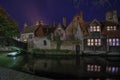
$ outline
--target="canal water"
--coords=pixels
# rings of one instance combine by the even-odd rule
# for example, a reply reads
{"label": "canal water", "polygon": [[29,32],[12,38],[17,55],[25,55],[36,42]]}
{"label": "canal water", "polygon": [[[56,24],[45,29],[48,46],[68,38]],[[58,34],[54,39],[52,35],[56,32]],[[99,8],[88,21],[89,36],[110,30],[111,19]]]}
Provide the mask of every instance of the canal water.
{"label": "canal water", "polygon": [[[97,65],[101,66],[101,71],[99,75],[101,76],[99,77],[104,76],[106,66],[113,66],[118,67],[119,71],[117,74],[114,75],[119,75],[120,77],[120,58],[119,56],[109,57],[92,56],[91,57],[85,56],[87,57],[83,56],[80,56],[80,64],[78,65],[76,65],[76,57],[74,56],[68,56],[64,55],[60,56],[54,55],[55,56],[46,55],[34,56],[27,53],[22,54],[24,55],[15,56],[17,57],[7,56],[7,53],[1,53],[0,56],[0,66],[3,67],[14,69],[20,71],[26,72],[30,74],[39,75],[37,76],[47,77],[55,79],[61,79],[59,78],[64,79],[64,78],[68,79],[75,78],[86,77],[90,77],[88,76],[92,73],[87,72],[87,65]],[[93,72],[93,77],[96,76],[98,76],[98,74],[94,73]]]}

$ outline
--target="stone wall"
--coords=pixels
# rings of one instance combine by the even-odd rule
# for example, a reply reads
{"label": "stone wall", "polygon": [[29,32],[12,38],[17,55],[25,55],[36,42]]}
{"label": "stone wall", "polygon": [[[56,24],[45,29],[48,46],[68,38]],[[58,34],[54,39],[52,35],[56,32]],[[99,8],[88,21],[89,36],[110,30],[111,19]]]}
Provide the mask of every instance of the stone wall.
{"label": "stone wall", "polygon": [[34,40],[34,48],[45,49],[55,49],[56,48],[56,44],[47,39],[47,37],[36,37]]}

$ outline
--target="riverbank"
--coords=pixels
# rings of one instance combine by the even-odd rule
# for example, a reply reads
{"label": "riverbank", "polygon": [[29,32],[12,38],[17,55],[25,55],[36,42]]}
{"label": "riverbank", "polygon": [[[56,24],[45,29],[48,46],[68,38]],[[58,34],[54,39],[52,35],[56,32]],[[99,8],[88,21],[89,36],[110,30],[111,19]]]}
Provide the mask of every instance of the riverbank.
{"label": "riverbank", "polygon": [[25,73],[13,70],[5,68],[0,67],[0,80],[52,80],[54,79],[43,78],[45,77],[40,77],[33,75],[32,75]]}

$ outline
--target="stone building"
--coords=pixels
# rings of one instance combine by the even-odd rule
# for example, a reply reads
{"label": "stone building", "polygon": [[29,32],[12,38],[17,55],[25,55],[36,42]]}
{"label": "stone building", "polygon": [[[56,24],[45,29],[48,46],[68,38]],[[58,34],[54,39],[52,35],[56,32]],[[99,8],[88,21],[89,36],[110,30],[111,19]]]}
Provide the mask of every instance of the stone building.
{"label": "stone building", "polygon": [[120,47],[120,24],[118,22],[117,16],[117,12],[115,11],[111,12],[107,12],[106,15],[106,19],[105,21],[101,21],[94,19],[93,21],[87,22],[83,21],[83,16],[81,14],[83,13],[79,14],[76,14],[78,15],[74,17],[73,20],[68,26],[66,30],[67,39],[71,39],[71,35],[73,37],[74,35],[75,40],[81,40],[80,47],[81,45],[81,50],[89,52],[92,51],[96,52],[96,51],[100,52],[115,51],[120,51],[119,49]]}
{"label": "stone building", "polygon": [[37,22],[37,25],[30,27],[28,27],[25,23],[23,32],[21,34],[21,40],[24,41],[28,41],[28,42],[30,45],[30,47],[38,48],[47,49],[55,49],[56,45],[57,45],[55,41],[59,39],[60,40],[62,41],[61,48],[62,49],[64,49],[75,50],[74,46],[77,44],[79,44],[81,49],[81,51],[86,52],[94,51],[95,52],[103,52],[114,51],[118,51],[119,53],[120,43],[120,24],[118,20],[117,13],[117,11],[106,12],[106,20],[102,21],[95,19],[91,21],[87,22],[85,22],[83,18],[83,14],[82,12],[75,15],[73,19],[70,24],[66,27],[66,19],[67,18],[63,17],[63,24],[54,24],[50,26],[46,25],[41,25],[41,23],[39,22]]}

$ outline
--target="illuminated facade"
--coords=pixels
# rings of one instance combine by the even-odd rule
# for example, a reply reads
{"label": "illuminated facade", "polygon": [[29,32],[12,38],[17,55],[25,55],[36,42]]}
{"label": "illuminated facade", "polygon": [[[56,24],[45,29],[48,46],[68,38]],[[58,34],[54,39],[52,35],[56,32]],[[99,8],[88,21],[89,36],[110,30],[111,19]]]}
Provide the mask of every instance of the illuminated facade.
{"label": "illuminated facade", "polygon": [[90,22],[86,22],[82,19],[83,17],[84,16],[79,14],[73,18],[73,20],[68,26],[66,30],[67,39],[69,40],[69,39],[71,35],[73,36],[77,33],[72,33],[72,30],[76,30],[77,31],[73,31],[76,32],[78,31],[78,27],[80,27],[79,33],[80,31],[79,35],[80,35],[82,36],[77,36],[77,39],[82,40],[80,45],[82,45],[83,49],[81,50],[86,51],[100,51],[104,52],[111,51],[120,51],[119,49],[120,47],[120,23],[118,23],[117,12],[115,11],[111,12],[107,12],[106,15],[106,19],[105,21],[101,21],[94,19],[94,20]]}
{"label": "illuminated facade", "polygon": [[[28,27],[25,23],[23,32],[21,34],[21,41],[33,43],[33,42],[38,44],[38,43],[42,44],[47,43],[46,41],[47,41],[51,42],[59,39],[62,40],[64,43],[63,45],[60,45],[65,49],[75,50],[74,49],[73,47],[77,44],[75,43],[71,45],[70,44],[68,48],[64,48],[68,46],[68,45],[67,43],[66,45],[64,41],[79,41],[78,45],[79,43],[82,52],[83,51],[88,51],[86,52],[93,51],[100,51],[104,52],[115,51],[120,51],[120,23],[118,23],[117,12],[115,11],[112,12],[107,12],[106,15],[106,20],[104,21],[100,21],[96,19],[93,20],[89,22],[85,22],[83,19],[83,15],[84,14],[80,13],[76,15],[75,16],[70,24],[66,27],[66,19],[64,16],[63,20],[63,24],[59,24],[59,25],[54,24],[50,26],[41,25],[40,21],[39,23],[38,21],[35,26],[31,27]],[[40,41],[41,42],[34,42],[35,40],[35,37],[39,37],[40,38],[41,36],[44,37],[49,37],[49,40],[44,40],[42,37],[41,39],[44,41],[38,40],[35,41]],[[51,47],[53,46],[48,46]],[[44,38],[46,39],[48,38]],[[41,46],[40,44],[39,46]]]}

